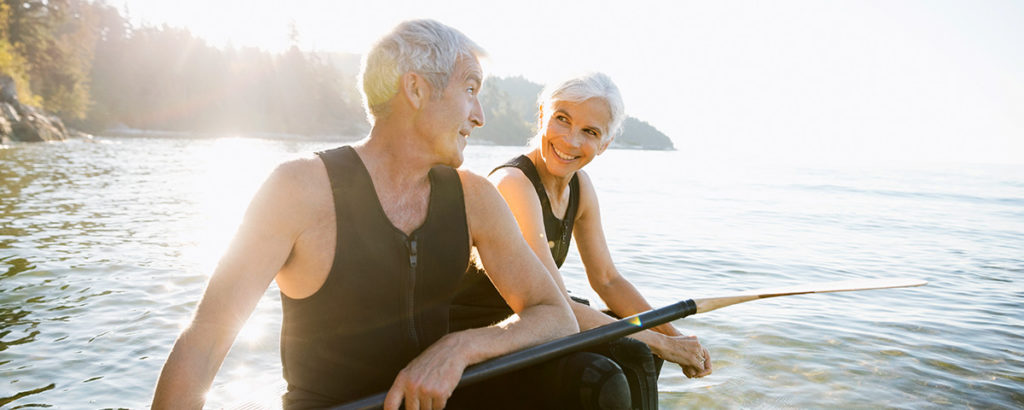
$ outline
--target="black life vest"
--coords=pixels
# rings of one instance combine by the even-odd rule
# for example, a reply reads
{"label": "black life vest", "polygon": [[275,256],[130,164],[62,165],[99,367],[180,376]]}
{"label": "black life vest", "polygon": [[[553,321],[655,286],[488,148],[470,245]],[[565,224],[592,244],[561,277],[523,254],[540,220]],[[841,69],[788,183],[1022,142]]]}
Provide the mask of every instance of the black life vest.
{"label": "black life vest", "polygon": [[332,267],[325,282],[317,292],[307,298],[293,299],[282,294],[283,316],[281,347],[282,362],[288,387],[284,400],[287,408],[322,407],[346,402],[383,391],[389,388],[398,372],[423,350],[448,332],[449,307],[457,285],[466,270],[469,259],[469,237],[462,186],[457,170],[439,165],[428,172],[431,186],[427,217],[424,223],[408,236],[392,225],[381,207],[368,171],[354,149],[345,146],[318,153],[326,167],[333,193],[337,224],[337,237]]}

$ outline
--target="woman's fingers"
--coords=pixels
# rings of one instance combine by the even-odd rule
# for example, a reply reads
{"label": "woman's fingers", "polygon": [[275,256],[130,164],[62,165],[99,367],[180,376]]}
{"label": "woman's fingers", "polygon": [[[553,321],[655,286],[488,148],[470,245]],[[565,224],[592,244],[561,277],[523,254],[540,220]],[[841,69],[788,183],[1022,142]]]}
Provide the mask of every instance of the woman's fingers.
{"label": "woman's fingers", "polygon": [[703,367],[698,371],[695,377],[703,377],[712,374],[712,365],[710,355],[707,349],[702,347],[704,361],[701,363]]}
{"label": "woman's fingers", "polygon": [[673,347],[665,359],[673,362],[679,364],[687,378],[698,378],[711,374],[712,368],[709,351],[702,346],[696,336],[679,336],[671,338],[674,340]]}

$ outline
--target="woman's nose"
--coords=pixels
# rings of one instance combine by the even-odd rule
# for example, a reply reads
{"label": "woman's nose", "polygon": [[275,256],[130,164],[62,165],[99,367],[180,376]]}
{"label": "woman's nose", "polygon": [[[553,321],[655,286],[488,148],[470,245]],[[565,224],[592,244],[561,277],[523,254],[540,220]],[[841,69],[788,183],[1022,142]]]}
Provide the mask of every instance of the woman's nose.
{"label": "woman's nose", "polygon": [[582,140],[582,132],[579,130],[571,130],[566,139],[573,147],[579,147]]}

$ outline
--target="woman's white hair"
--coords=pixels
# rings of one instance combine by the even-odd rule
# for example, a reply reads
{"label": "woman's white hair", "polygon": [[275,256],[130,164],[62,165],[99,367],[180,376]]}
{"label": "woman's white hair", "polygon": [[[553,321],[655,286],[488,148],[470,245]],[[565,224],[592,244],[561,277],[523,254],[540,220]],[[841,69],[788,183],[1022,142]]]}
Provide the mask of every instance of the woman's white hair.
{"label": "woman's white hair", "polygon": [[445,89],[459,59],[472,57],[481,58],[487,56],[483,49],[458,30],[433,20],[409,20],[401,23],[393,30],[377,41],[363,59],[359,78],[368,119],[372,124],[376,118],[382,118],[388,114],[388,102],[398,91],[400,77],[407,72],[414,72],[424,77],[434,89],[433,98],[439,98]]}
{"label": "woman's white hair", "polygon": [[[622,125],[625,118],[624,105],[620,90],[607,74],[594,72],[582,74],[548,86],[543,90],[539,97],[538,102],[542,109],[550,110],[555,101],[582,102],[592,98],[600,98],[607,103],[611,116],[606,133],[602,138],[603,142],[618,135],[621,131]],[[539,127],[539,133],[544,132],[542,123]]]}

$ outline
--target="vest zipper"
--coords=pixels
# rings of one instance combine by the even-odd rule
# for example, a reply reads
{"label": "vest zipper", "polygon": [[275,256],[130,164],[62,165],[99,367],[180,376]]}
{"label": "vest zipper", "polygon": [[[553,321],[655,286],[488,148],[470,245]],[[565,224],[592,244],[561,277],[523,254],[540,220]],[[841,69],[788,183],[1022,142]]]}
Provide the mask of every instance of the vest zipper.
{"label": "vest zipper", "polygon": [[410,315],[409,330],[417,349],[420,350],[418,334],[416,328],[415,305],[416,274],[418,254],[416,236],[409,236],[406,243],[409,253],[410,279],[410,286],[408,291],[409,311]]}

